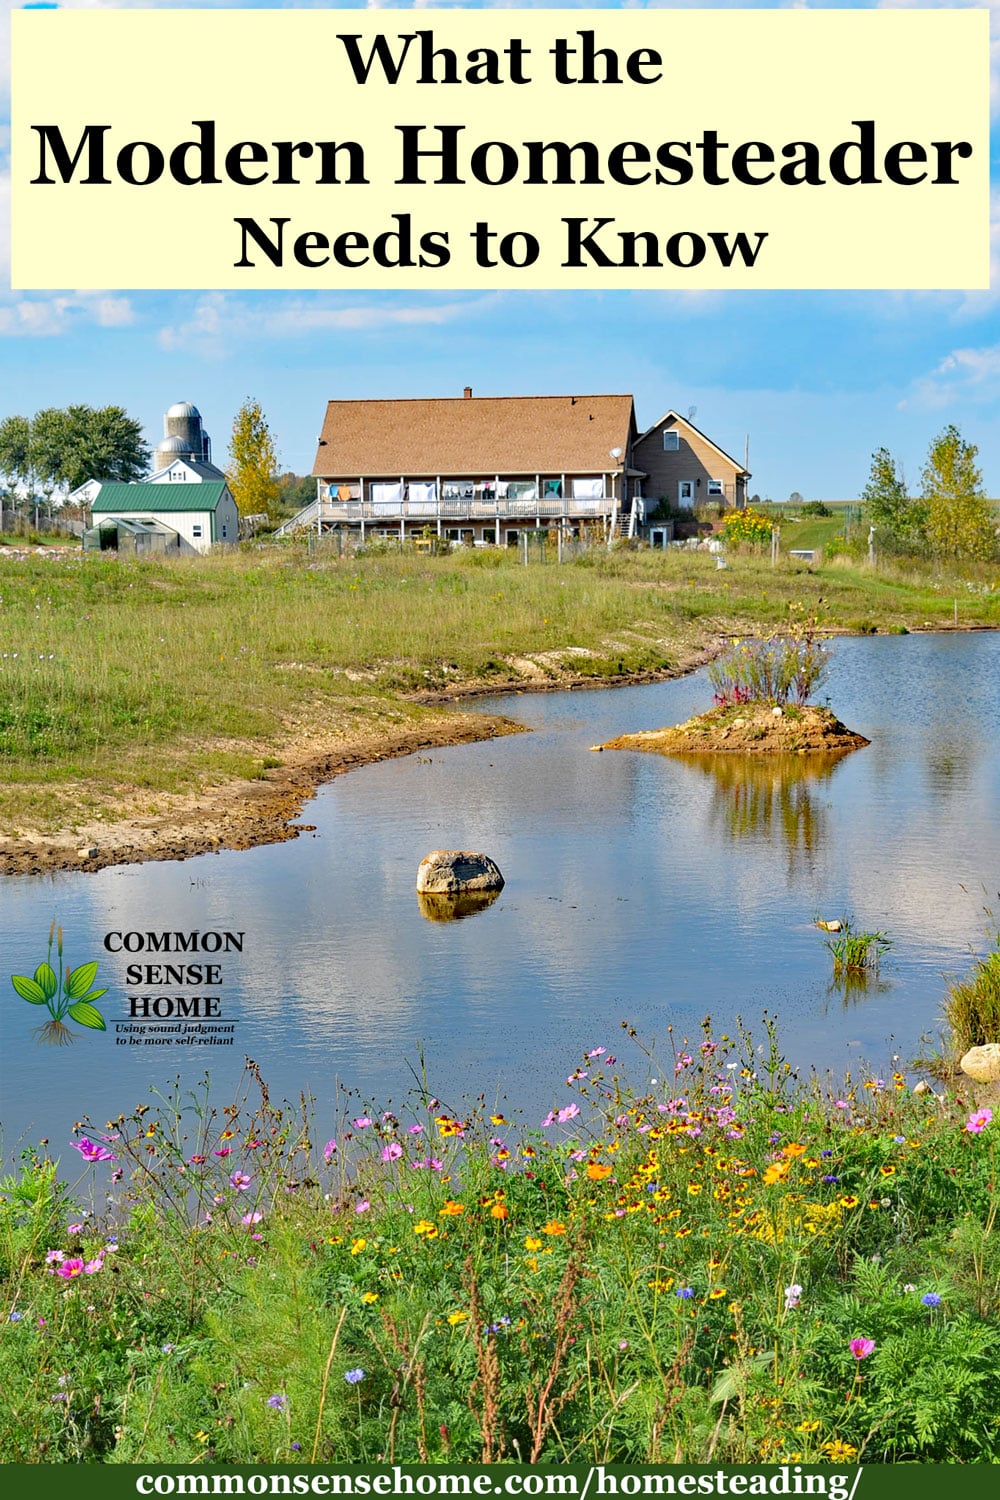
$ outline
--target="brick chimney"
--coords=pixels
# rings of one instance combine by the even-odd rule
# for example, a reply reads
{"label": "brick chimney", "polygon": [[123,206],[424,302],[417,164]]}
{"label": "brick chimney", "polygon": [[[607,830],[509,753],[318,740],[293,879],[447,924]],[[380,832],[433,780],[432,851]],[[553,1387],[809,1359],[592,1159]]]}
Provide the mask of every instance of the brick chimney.
{"label": "brick chimney", "polygon": [[465,386],[463,390],[463,397],[466,399],[471,399],[473,394],[471,386]]}

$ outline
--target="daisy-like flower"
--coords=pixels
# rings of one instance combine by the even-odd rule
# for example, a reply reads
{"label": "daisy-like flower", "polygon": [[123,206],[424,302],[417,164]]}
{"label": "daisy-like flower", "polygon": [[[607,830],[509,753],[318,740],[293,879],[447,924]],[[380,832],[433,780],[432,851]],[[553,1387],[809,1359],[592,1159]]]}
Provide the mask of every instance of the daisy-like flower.
{"label": "daisy-like flower", "polygon": [[875,1341],[871,1339],[863,1337],[851,1339],[849,1345],[850,1351],[854,1358],[859,1361],[869,1357],[875,1350]]}
{"label": "daisy-like flower", "polygon": [[967,1133],[980,1134],[992,1122],[993,1112],[991,1108],[985,1107],[971,1114],[966,1122],[964,1128]]}

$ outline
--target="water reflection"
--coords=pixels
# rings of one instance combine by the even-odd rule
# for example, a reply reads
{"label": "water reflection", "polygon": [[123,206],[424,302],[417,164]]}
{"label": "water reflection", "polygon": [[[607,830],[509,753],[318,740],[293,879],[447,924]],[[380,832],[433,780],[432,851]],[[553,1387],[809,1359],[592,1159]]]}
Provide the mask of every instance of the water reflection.
{"label": "water reflection", "polygon": [[780,840],[788,858],[789,874],[801,865],[809,870],[828,833],[828,806],[814,794],[829,781],[837,765],[849,751],[835,754],[748,756],[722,753],[685,755],[676,758],[711,779],[711,798],[708,815],[712,827],[732,840]]}
{"label": "water reflection", "polygon": [[500,894],[498,890],[487,891],[434,893],[417,892],[418,905],[422,916],[430,922],[450,922],[464,919],[482,912],[494,903]]}

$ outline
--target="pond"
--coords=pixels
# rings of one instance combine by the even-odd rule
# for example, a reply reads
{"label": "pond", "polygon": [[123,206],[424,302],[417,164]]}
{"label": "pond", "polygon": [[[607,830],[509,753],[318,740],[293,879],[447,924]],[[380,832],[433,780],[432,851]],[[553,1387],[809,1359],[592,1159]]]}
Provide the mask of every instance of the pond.
{"label": "pond", "polygon": [[[836,641],[826,693],[839,716],[873,743],[836,763],[687,761],[629,752],[590,753],[589,746],[620,733],[677,722],[710,703],[705,675],[633,688],[499,698],[469,706],[510,714],[534,732],[370,766],[334,780],[304,810],[316,830],[281,845],[169,863],[0,881],[3,986],[11,972],[31,973],[43,957],[51,920],[63,925],[70,964],[99,959],[108,1034],[86,1033],[70,1048],[41,1047],[31,1036],[38,1014],[7,988],[3,1111],[5,1156],[44,1136],[59,1150],[85,1112],[97,1123],[148,1100],[150,1086],[211,1073],[216,1103],[227,1103],[246,1054],[256,1058],[277,1097],[310,1089],[332,1134],[339,1089],[357,1089],[357,1100],[399,1104],[424,1069],[432,1090],[454,1109],[481,1092],[534,1113],[566,1099],[565,1081],[585,1050],[602,1044],[624,1057],[623,1019],[667,1060],[669,1030],[696,1038],[706,1013],[721,1031],[741,1016],[758,1031],[763,1011],[777,1015],[785,1054],[797,1066],[822,1070],[905,1064],[935,1028],[945,982],[985,948],[1000,866],[1000,635],[974,633]],[[166,958],[105,951],[108,932],[243,932],[243,952],[218,955],[222,1021],[235,1027],[229,1045],[125,1034],[129,993],[205,993],[204,986],[131,986],[126,963]],[[508,883],[493,906],[461,921],[440,924],[423,917],[414,890],[417,864],[434,847],[481,848],[497,859]],[[850,995],[832,985],[832,960],[814,920],[848,915],[893,939],[878,982]],[[647,1060],[633,1050],[634,1073],[643,1077]]]}

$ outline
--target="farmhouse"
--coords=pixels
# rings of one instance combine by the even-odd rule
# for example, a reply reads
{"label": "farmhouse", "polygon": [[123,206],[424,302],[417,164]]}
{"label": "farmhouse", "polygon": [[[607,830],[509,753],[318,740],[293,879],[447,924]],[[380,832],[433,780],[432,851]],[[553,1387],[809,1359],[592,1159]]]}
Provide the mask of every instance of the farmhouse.
{"label": "farmhouse", "polygon": [[403,400],[335,400],[328,403],[313,470],[317,483],[317,498],[280,529],[284,532],[307,526],[319,532],[345,526],[362,535],[403,540],[429,532],[456,544],[516,546],[523,532],[557,529],[567,536],[589,533],[606,540],[643,535],[647,512],[664,499],[674,508],[693,508],[696,502],[716,498],[731,505],[744,503],[746,471],[673,411],[640,437],[631,394],[475,397],[467,386],[462,397]]}

